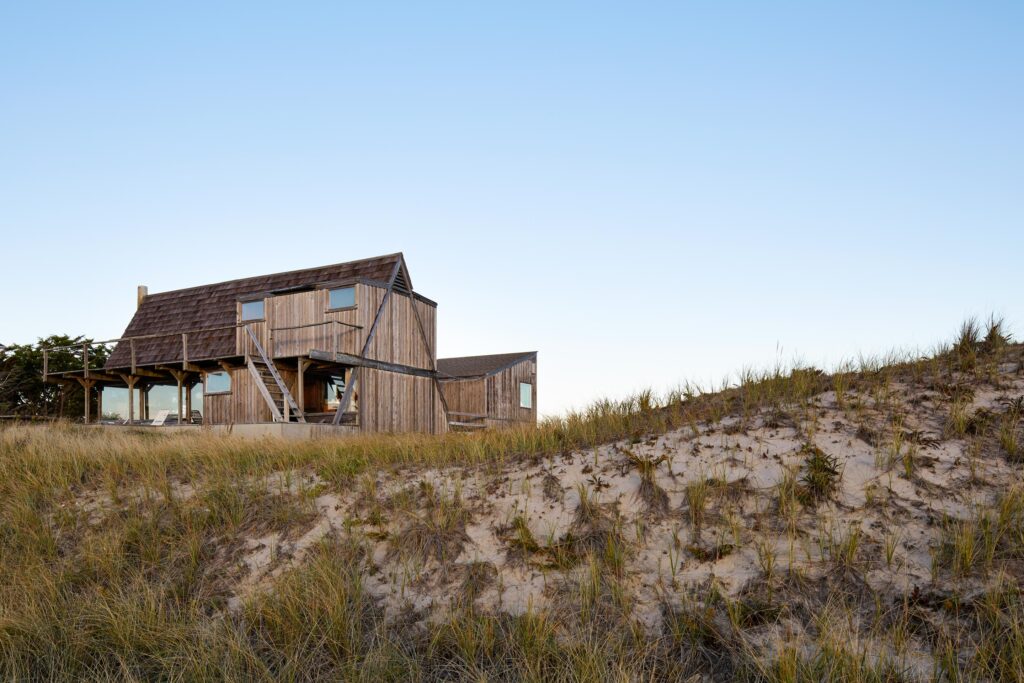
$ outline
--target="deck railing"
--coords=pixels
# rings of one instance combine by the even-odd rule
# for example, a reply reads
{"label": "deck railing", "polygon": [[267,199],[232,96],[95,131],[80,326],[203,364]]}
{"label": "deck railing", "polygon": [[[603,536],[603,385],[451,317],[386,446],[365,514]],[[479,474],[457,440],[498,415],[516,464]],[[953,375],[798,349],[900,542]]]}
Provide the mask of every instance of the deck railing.
{"label": "deck railing", "polygon": [[267,346],[268,353],[275,357],[307,355],[311,350],[329,351],[333,353],[344,352],[345,335],[361,330],[362,326],[335,320],[326,320],[317,322],[291,326],[275,327],[270,329]]}
{"label": "deck railing", "polygon": [[[152,333],[98,341],[91,340],[71,345],[53,346],[43,346],[43,377],[45,381],[50,376],[50,353],[64,351],[71,351],[77,359],[81,359],[81,367],[84,379],[90,379],[90,372],[103,372],[103,367],[91,365],[93,355],[89,350],[102,346],[107,347],[127,343],[129,347],[131,374],[136,374],[137,366],[137,342],[175,337],[180,337],[181,353],[179,357],[158,361],[166,364],[181,363],[184,369],[190,363],[189,348],[189,337],[202,334],[242,328],[247,324],[243,322],[232,325],[195,329],[182,332]],[[304,355],[314,348],[318,350],[332,350],[335,354],[341,350],[342,336],[363,328],[361,326],[334,320],[330,320],[301,325],[269,328],[268,351],[272,356],[281,355],[275,347],[275,340],[279,345],[282,334],[286,337],[298,330],[330,326],[330,331],[324,335],[315,335],[314,343],[324,342],[329,348],[318,348],[311,345],[301,353],[288,353],[283,355]],[[251,352],[248,334],[243,337],[245,345],[240,355],[246,355]]]}
{"label": "deck railing", "polygon": [[64,351],[80,352],[84,378],[88,380],[91,371],[100,371],[104,368],[90,366],[90,348],[101,346],[119,345],[124,342],[128,342],[129,346],[131,374],[135,374],[137,369],[137,363],[136,342],[157,339],[164,339],[174,337],[180,337],[181,343],[181,357],[162,361],[168,363],[181,363],[186,366],[189,362],[188,341],[190,335],[235,329],[243,325],[240,323],[235,325],[196,329],[183,332],[173,332],[139,335],[99,341],[87,341],[72,345],[54,346],[43,347],[43,378],[47,378],[49,374],[49,361],[51,352]]}

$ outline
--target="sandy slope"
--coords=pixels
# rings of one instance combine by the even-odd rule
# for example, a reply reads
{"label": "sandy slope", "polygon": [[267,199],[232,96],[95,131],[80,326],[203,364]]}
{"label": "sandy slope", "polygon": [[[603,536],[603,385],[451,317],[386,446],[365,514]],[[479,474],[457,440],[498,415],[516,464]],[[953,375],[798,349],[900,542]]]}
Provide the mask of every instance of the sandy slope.
{"label": "sandy slope", "polygon": [[[751,642],[765,645],[801,637],[815,614],[828,613],[837,590],[848,598],[844,603],[845,638],[861,639],[864,652],[878,653],[886,646],[858,628],[857,597],[896,604],[925,595],[969,594],[994,581],[991,576],[954,576],[936,561],[945,516],[964,519],[1021,481],[1022,465],[1010,462],[991,439],[951,433],[949,386],[896,382],[837,398],[834,391],[823,392],[798,409],[729,417],[632,442],[611,443],[589,452],[572,452],[533,462],[518,462],[490,469],[413,469],[367,476],[349,490],[330,490],[311,473],[295,473],[294,486],[320,486],[315,517],[306,527],[247,540],[234,574],[236,601],[273,586],[274,579],[316,543],[329,536],[369,545],[375,569],[366,575],[366,587],[396,615],[414,610],[424,619],[439,619],[466,597],[468,576],[474,581],[471,597],[481,609],[514,613],[557,608],[592,565],[585,560],[554,561],[550,550],[572,536],[581,490],[614,524],[624,560],[615,572],[616,584],[628,592],[633,617],[654,636],[661,630],[663,609],[711,586],[740,601],[776,583],[773,595],[788,608],[748,630]],[[841,471],[837,492],[818,506],[786,505],[780,486],[788,476],[798,482],[811,445],[836,459]],[[445,560],[420,556],[402,544],[404,530],[434,514],[445,500],[464,516],[454,525]],[[1024,395],[1021,367],[1013,363],[1001,365],[997,378],[970,387],[967,413],[997,419],[1008,400]],[[654,481],[667,495],[667,510],[651,510],[640,496],[641,477],[631,457],[656,461]],[[929,666],[926,643],[911,638],[901,657],[924,676]],[[514,540],[524,536],[515,519],[521,517],[537,545],[530,551]],[[701,490],[707,493],[702,515],[689,501],[686,489]],[[924,616],[940,622],[941,610]]]}

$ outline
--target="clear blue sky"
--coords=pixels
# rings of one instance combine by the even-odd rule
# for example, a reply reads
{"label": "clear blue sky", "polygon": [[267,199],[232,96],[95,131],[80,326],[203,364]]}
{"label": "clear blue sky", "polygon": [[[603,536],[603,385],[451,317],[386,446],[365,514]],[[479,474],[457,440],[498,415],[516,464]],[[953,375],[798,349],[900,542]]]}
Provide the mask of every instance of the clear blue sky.
{"label": "clear blue sky", "polygon": [[404,250],[416,289],[439,302],[439,349],[442,356],[539,349],[541,412],[553,413],[642,387],[667,388],[684,379],[719,380],[732,370],[794,357],[822,364],[864,352],[928,344],[948,336],[967,313],[1002,313],[1024,334],[1024,3],[762,3],[127,3],[6,2],[0,9],[0,342],[27,342],[54,332],[118,337],[133,311],[137,283],[157,291]]}

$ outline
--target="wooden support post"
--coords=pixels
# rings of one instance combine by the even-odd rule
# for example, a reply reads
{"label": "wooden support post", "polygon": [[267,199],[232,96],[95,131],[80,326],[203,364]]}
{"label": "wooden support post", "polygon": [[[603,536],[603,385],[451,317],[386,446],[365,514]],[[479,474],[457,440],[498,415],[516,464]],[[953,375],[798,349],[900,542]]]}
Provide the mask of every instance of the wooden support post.
{"label": "wooden support post", "polygon": [[95,381],[82,378],[76,378],[83,389],[84,397],[84,421],[87,425],[91,420],[91,388],[95,385]]}
{"label": "wooden support post", "polygon": [[144,419],[150,419],[150,409],[149,392],[152,386],[147,386],[143,388],[144,408]]}
{"label": "wooden support post", "polygon": [[84,342],[82,346],[83,352],[83,369],[84,371],[83,375],[85,379],[89,379],[88,353],[88,344]]}
{"label": "wooden support post", "polygon": [[138,420],[140,421],[145,420],[146,414],[146,388],[144,384],[140,384],[138,390]]}
{"label": "wooden support post", "polygon": [[103,396],[103,387],[101,384],[97,389],[97,413],[96,418],[99,423],[103,418],[102,402]]}
{"label": "wooden support post", "polygon": [[310,359],[300,358],[298,360],[297,385],[297,401],[300,411],[305,412],[304,393],[304,375],[305,371],[311,363]]}
{"label": "wooden support post", "polygon": [[130,341],[131,363],[131,371],[132,375],[135,375],[137,370],[136,365],[136,354],[135,339],[131,337]]}
{"label": "wooden support post", "polygon": [[186,423],[191,424],[192,422],[192,395],[195,383],[191,381],[186,383]]}
{"label": "wooden support post", "polygon": [[43,376],[44,382],[47,381],[48,375],[48,349],[43,349]]}
{"label": "wooden support post", "polygon": [[133,423],[135,418],[135,407],[134,403],[135,395],[135,385],[138,380],[137,377],[132,376],[126,380],[128,387],[128,402],[129,414],[128,416],[129,424]]}
{"label": "wooden support post", "polygon": [[177,424],[183,424],[183,401],[182,378],[178,376],[177,381]]}
{"label": "wooden support post", "polygon": [[188,374],[184,371],[180,371],[172,368],[166,368],[175,379],[177,384],[177,422],[179,425],[183,423],[183,386],[185,385]]}
{"label": "wooden support post", "polygon": [[188,334],[183,332],[182,337],[182,354],[183,352],[182,368],[183,370],[187,368],[188,364]]}

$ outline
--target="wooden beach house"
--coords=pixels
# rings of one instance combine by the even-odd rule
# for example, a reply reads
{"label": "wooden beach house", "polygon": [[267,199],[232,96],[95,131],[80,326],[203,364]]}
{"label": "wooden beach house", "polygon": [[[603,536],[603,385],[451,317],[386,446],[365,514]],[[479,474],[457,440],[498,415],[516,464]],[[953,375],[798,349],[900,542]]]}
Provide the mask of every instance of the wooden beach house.
{"label": "wooden beach house", "polygon": [[[103,388],[120,387],[128,390],[129,424],[149,420],[148,393],[153,386],[170,385],[178,388],[176,424],[236,425],[278,423],[330,424],[342,431],[442,433],[452,428],[473,428],[536,420],[536,358],[498,368],[493,356],[443,360],[441,373],[436,355],[437,303],[416,292],[402,253],[331,265],[150,294],[140,286],[137,311],[120,339],[109,341],[113,348],[103,367],[91,367],[88,348],[82,348],[82,368],[57,373],[43,372],[48,380],[79,386],[97,398],[86,402],[86,422],[93,402],[101,413]],[[464,401],[462,389],[475,396],[477,380],[484,381],[484,403]],[[528,408],[523,408],[522,380],[527,377],[532,387]],[[192,405],[193,386],[202,386],[202,409]],[[451,409],[445,402],[450,395],[466,410]]]}

